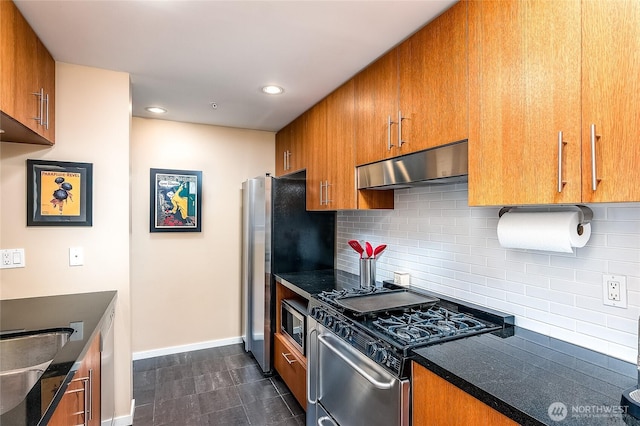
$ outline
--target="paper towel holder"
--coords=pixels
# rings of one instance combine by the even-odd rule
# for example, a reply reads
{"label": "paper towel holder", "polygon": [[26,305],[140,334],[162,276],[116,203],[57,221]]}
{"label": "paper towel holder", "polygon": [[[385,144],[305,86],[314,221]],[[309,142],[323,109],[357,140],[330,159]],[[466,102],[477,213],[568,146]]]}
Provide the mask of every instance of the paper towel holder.
{"label": "paper towel holder", "polygon": [[[590,223],[593,218],[593,211],[589,207],[582,205],[576,205],[574,206],[557,206],[557,209],[553,207],[550,207],[551,211],[565,211],[566,208],[577,208],[580,213],[580,219],[577,231],[578,235],[582,235],[583,231],[583,225]],[[506,206],[501,208],[499,212],[499,217],[502,217],[505,213],[510,212],[516,209],[526,209],[526,207],[510,206]]]}

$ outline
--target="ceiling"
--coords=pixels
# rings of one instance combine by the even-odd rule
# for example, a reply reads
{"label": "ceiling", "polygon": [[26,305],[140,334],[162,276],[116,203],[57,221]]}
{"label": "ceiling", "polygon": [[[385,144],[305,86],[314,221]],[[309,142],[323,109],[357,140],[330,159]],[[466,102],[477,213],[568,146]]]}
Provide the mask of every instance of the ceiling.
{"label": "ceiling", "polygon": [[[370,1],[301,0],[295,1],[138,0],[132,1],[100,0],[14,0],[17,6],[57,61],[129,73],[132,85],[134,116],[259,130],[276,131],[280,129],[378,57],[453,4],[457,0]],[[280,85],[285,91],[282,95],[270,96],[261,93],[261,87],[268,84]],[[144,110],[148,106],[160,106],[167,109],[166,113],[157,116]]]}

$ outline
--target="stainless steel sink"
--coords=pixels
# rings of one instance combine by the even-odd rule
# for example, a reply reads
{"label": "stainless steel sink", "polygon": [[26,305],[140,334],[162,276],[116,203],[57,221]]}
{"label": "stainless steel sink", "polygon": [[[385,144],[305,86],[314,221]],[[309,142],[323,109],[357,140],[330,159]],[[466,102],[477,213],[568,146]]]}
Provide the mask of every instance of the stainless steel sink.
{"label": "stainless steel sink", "polygon": [[57,353],[68,341],[74,329],[68,328],[62,328],[53,330],[49,329],[26,333],[20,333],[0,336],[0,415],[12,409],[25,399],[29,392],[52,361]]}

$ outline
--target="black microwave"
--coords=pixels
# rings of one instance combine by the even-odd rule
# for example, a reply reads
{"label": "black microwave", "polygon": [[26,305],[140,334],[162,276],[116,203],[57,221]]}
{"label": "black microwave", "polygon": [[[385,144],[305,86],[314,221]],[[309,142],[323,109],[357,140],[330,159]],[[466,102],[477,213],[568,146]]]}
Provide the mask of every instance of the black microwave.
{"label": "black microwave", "polygon": [[298,300],[294,299],[283,299],[281,302],[281,332],[288,341],[298,349],[300,353],[306,356],[305,348],[306,332],[306,318],[307,312],[306,305]]}

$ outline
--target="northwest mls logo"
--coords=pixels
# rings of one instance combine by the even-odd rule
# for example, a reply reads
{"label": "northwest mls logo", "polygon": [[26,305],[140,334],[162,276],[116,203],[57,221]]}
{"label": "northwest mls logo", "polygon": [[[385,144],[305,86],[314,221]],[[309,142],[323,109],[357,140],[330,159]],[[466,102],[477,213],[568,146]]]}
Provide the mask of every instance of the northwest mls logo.
{"label": "northwest mls logo", "polygon": [[556,422],[564,420],[567,416],[568,412],[567,406],[561,402],[553,402],[548,408],[548,415],[551,420]]}

